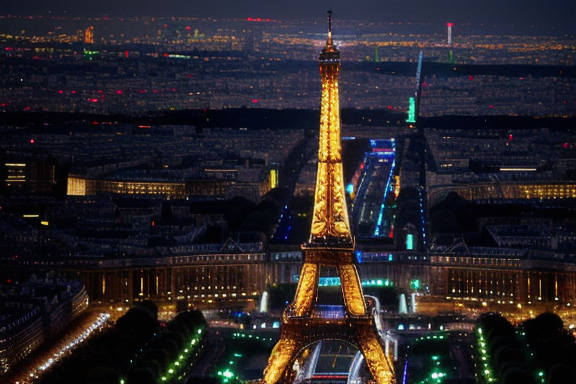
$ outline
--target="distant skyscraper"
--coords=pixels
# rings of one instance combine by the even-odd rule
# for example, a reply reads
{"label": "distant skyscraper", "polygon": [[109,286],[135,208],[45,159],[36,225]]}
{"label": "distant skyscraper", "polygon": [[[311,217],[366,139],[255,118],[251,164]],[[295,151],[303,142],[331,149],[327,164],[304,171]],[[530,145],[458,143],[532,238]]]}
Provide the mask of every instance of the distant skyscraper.
{"label": "distant skyscraper", "polygon": [[87,28],[86,29],[84,35],[84,43],[87,44],[94,44],[94,28],[95,27],[91,26]]}
{"label": "distant skyscraper", "polygon": [[447,23],[447,29],[448,27],[447,36],[447,43],[448,45],[452,45],[452,28],[454,24],[452,23]]}

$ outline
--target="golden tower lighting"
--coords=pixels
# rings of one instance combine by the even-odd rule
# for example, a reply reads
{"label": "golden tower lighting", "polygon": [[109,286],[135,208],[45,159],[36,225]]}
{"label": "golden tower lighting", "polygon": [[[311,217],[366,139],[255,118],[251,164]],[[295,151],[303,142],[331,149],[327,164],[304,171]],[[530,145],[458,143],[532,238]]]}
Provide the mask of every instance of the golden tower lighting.
{"label": "golden tower lighting", "polygon": [[[332,339],[342,340],[356,346],[362,353],[375,382],[379,384],[396,383],[394,370],[383,350],[372,314],[372,310],[365,302],[354,258],[354,244],[350,229],[345,197],[340,136],[340,112],[338,79],[340,67],[340,53],[333,44],[331,24],[331,10],[328,14],[328,39],[319,57],[322,89],[317,178],[311,232],[308,243],[303,246],[304,260],[294,301],[286,308],[282,319],[280,339],[272,351],[262,382],[268,384],[293,382],[293,366],[300,353],[307,347],[321,340]],[[323,267],[335,269],[339,274],[344,305],[344,315],[340,317],[328,317],[316,306],[320,273]]]}

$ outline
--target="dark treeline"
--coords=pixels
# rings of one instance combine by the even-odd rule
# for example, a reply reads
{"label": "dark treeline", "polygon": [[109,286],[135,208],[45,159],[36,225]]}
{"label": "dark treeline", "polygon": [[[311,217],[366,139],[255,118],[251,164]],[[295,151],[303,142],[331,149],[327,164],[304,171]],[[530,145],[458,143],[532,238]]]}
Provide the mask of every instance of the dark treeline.
{"label": "dark treeline", "polygon": [[[89,131],[100,132],[108,130],[113,133],[117,128],[111,125],[99,123],[111,123],[142,125],[184,125],[195,126],[199,132],[204,128],[232,128],[265,129],[296,129],[317,130],[320,116],[319,110],[286,109],[281,110],[257,108],[230,108],[221,110],[212,110],[208,109],[153,112],[146,115],[137,116],[117,115],[101,115],[86,113],[32,112],[5,112],[1,116],[2,125],[9,126],[30,127],[39,133],[67,133],[79,130],[83,132]],[[387,121],[404,121],[406,115],[402,113],[393,113],[387,110],[366,110],[342,109],[341,114],[342,124],[355,125],[359,124],[377,126],[387,125]]]}
{"label": "dark treeline", "polygon": [[551,130],[559,131],[574,132],[576,129],[576,117],[563,118],[549,117],[517,116],[439,116],[435,117],[421,118],[418,124],[423,127],[446,129],[495,129],[518,130],[525,130],[543,128],[547,128]]}
{"label": "dark treeline", "polygon": [[[197,331],[207,325],[201,312],[197,310],[180,312],[174,319],[166,323],[159,321],[157,317],[158,308],[152,301],[143,301],[136,304],[121,317],[117,321],[115,325],[92,337],[53,367],[41,377],[39,384],[79,384],[83,383],[118,384],[122,378],[126,384],[143,384],[159,382],[174,362],[190,342],[191,338],[198,336]],[[197,351],[187,356],[188,364],[198,355]]]}
{"label": "dark treeline", "polygon": [[[490,365],[492,369],[492,377],[499,378],[499,382],[503,384],[527,384],[539,382],[550,384],[568,384],[576,382],[576,342],[573,335],[565,328],[562,320],[558,315],[551,313],[543,313],[533,319],[529,319],[516,327],[500,314],[494,313],[489,313],[481,316],[476,327],[482,329],[477,346],[478,350],[486,349],[490,358]],[[477,367],[479,372],[484,372],[483,360],[478,360]],[[481,378],[480,383],[485,382]]]}
{"label": "dark treeline", "polygon": [[[1,123],[5,126],[29,127],[33,132],[42,133],[96,132],[117,131],[115,124],[101,124],[108,123],[143,125],[183,125],[194,126],[199,133],[205,128],[246,128],[254,130],[279,129],[302,129],[314,131],[318,129],[319,119],[319,110],[299,110],[293,109],[278,110],[255,108],[231,108],[222,110],[187,110],[156,112],[140,116],[112,115],[101,115],[85,113],[31,112],[6,112],[1,115]],[[465,127],[469,129],[509,129],[520,130],[525,129],[548,128],[552,130],[573,131],[576,126],[576,117],[561,118],[553,117],[511,116],[439,116],[420,119],[419,125],[423,127],[435,127],[445,129]],[[342,124],[349,125],[389,126],[389,122],[404,122],[406,118],[405,113],[393,113],[387,110],[366,110],[342,109],[341,114]],[[150,133],[155,134],[153,128]]]}
{"label": "dark treeline", "polygon": [[532,77],[536,78],[545,77],[553,77],[576,78],[576,66],[535,65],[523,64],[484,64],[480,65],[476,64],[456,64],[424,61],[422,67],[422,74],[426,76],[434,75],[441,76],[476,76],[481,75],[511,77]]}

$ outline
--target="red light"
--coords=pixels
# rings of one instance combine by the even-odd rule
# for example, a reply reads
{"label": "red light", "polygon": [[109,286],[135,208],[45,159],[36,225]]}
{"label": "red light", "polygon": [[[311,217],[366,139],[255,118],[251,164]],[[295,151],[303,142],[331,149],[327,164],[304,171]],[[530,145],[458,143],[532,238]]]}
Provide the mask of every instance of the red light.
{"label": "red light", "polygon": [[61,90],[58,91],[59,94],[63,94],[63,91]]}
{"label": "red light", "polygon": [[118,90],[117,89],[116,94],[121,95],[123,93],[122,90]]}
{"label": "red light", "polygon": [[268,18],[267,17],[266,22],[270,22],[272,20]]}
{"label": "red light", "polygon": [[449,27],[453,27],[454,25],[454,23],[447,23],[448,28]]}
{"label": "red light", "polygon": [[96,103],[98,102],[98,99],[94,98],[93,98],[86,99],[89,101],[87,102]]}
{"label": "red light", "polygon": [[252,99],[252,103],[258,103],[259,100],[257,99]]}
{"label": "red light", "polygon": [[257,21],[259,22],[263,20],[260,18],[256,18],[256,22]]}
{"label": "red light", "polygon": [[76,94],[76,91],[74,90],[70,92],[73,94]]}
{"label": "red light", "polygon": [[92,123],[93,125],[97,125],[100,124],[96,121],[93,121]]}
{"label": "red light", "polygon": [[129,58],[129,51],[126,50],[125,53],[124,52],[126,58]]}
{"label": "red light", "polygon": [[489,105],[489,109],[493,109],[495,107],[493,105]]}
{"label": "red light", "polygon": [[511,134],[510,133],[508,138],[510,142],[511,141],[513,140],[513,135]]}
{"label": "red light", "polygon": [[186,26],[186,30],[189,31],[191,30],[191,27],[190,26]]}
{"label": "red light", "polygon": [[389,105],[386,107],[390,110],[393,110],[393,107]]}
{"label": "red light", "polygon": [[31,139],[30,142],[32,144],[34,144],[35,140],[34,142],[34,139]]}
{"label": "red light", "polygon": [[470,81],[474,80],[474,76],[470,75],[469,78],[469,80],[472,80]]}
{"label": "red light", "polygon": [[249,18],[248,16],[247,21],[253,21],[253,20],[250,16]]}
{"label": "red light", "polygon": [[566,142],[561,146],[565,149],[569,148],[568,147],[568,143]]}
{"label": "red light", "polygon": [[7,279],[7,283],[10,284],[11,282],[11,280],[9,279]]}

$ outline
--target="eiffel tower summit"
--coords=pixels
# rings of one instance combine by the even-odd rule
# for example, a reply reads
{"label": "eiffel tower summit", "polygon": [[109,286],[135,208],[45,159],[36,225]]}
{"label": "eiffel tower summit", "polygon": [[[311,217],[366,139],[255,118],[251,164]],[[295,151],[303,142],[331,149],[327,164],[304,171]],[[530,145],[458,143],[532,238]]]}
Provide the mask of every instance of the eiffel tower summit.
{"label": "eiffel tower summit", "polygon": [[[322,83],[318,164],[313,216],[309,241],[303,246],[304,260],[294,301],[287,307],[283,315],[281,327],[281,337],[272,352],[261,383],[269,384],[280,383],[287,384],[295,381],[294,364],[305,349],[318,342],[325,340],[341,340],[354,346],[361,351],[374,382],[379,384],[396,383],[393,367],[384,352],[373,317],[375,312],[365,300],[355,262],[354,251],[354,242],[350,229],[344,189],[340,134],[339,86],[340,54],[333,42],[331,23],[331,10],[328,14],[328,39],[318,59]],[[319,300],[319,276],[327,274],[340,278],[342,302],[340,311],[327,310]]]}

